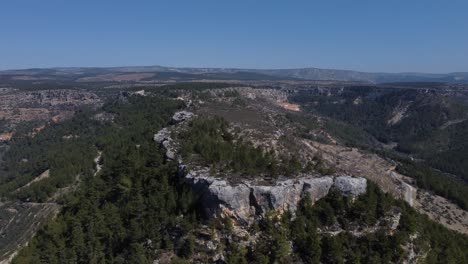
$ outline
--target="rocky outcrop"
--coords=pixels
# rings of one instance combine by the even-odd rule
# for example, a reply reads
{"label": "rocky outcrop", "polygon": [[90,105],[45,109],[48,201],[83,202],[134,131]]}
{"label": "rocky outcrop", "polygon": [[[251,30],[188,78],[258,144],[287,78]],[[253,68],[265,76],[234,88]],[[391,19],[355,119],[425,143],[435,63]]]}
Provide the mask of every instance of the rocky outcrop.
{"label": "rocky outcrop", "polygon": [[173,144],[173,141],[171,137],[171,133],[169,129],[168,128],[164,128],[159,131],[159,132],[155,134],[153,140],[162,146],[166,151],[165,155],[167,159],[172,160],[176,159],[176,152],[175,148]]}
{"label": "rocky outcrop", "polygon": [[[332,187],[346,196],[356,197],[366,191],[367,183],[366,178],[357,178],[349,176],[341,176],[337,177],[325,176],[317,177],[313,175],[303,175],[297,178],[278,181],[273,185],[264,185],[249,181],[244,181],[233,185],[226,180],[211,176],[208,168],[188,170],[180,158],[176,156],[177,147],[171,136],[171,132],[168,128],[164,128],[154,135],[154,140],[166,150],[166,158],[179,161],[178,173],[180,177],[184,177],[186,181],[196,193],[200,195],[201,206],[208,217],[231,217],[241,224],[248,224],[258,217],[263,215],[267,212],[272,211],[280,214],[286,211],[295,212],[300,200],[308,195],[314,202],[326,196]],[[192,117],[192,113],[183,111],[175,114],[172,120],[180,123]]]}
{"label": "rocky outcrop", "polygon": [[[166,151],[165,155],[167,159],[172,160],[176,160],[177,147],[175,143],[171,137],[171,132],[168,128],[164,128],[154,135],[153,140],[162,146]],[[195,115],[191,112],[185,111],[180,111],[175,113],[171,119],[171,123],[175,125],[176,124],[181,123],[192,118]]]}
{"label": "rocky outcrop", "polygon": [[171,121],[173,124],[177,124],[192,118],[195,115],[191,112],[185,111],[179,111],[174,114],[171,120]]}
{"label": "rocky outcrop", "polygon": [[329,176],[313,178],[312,176],[306,176],[303,178],[280,181],[271,186],[263,185],[259,185],[249,182],[245,182],[236,185],[232,185],[225,180],[211,177],[207,174],[209,170],[205,170],[194,173],[188,173],[185,177],[187,183],[192,186],[193,190],[201,195],[202,208],[204,208],[206,215],[210,217],[227,216],[235,219],[242,224],[247,224],[252,222],[255,218],[260,217],[270,210],[280,214],[286,211],[295,212],[300,200],[306,196],[309,196],[313,202],[325,197],[329,192],[331,188],[335,188],[344,195],[354,197],[365,192],[367,184],[366,178],[355,178],[348,176],[342,176],[334,178]]}
{"label": "rocky outcrop", "polygon": [[235,219],[238,223],[245,224],[251,223],[255,218],[260,217],[270,210],[278,213],[282,213],[288,210],[294,213],[301,199],[308,195],[314,202],[326,196],[329,192],[331,188],[335,188],[344,195],[354,197],[365,192],[367,185],[366,179],[362,178],[355,178],[348,176],[341,176],[334,178],[329,176],[319,177],[314,177],[310,175],[297,179],[290,179],[278,182],[274,185],[259,185],[247,181],[240,184],[232,185],[225,180],[210,176],[208,168],[194,171],[188,171],[184,165],[180,165],[181,176],[185,177],[186,182],[190,185],[195,192],[201,196],[201,206],[208,217],[226,216]]}
{"label": "rocky outcrop", "polygon": [[309,196],[313,202],[317,201],[318,199],[322,198],[327,195],[330,189],[333,184],[333,178],[329,177],[321,177],[319,178],[305,179],[301,180],[303,181],[303,192],[305,195],[309,195]]}
{"label": "rocky outcrop", "polygon": [[340,192],[344,195],[356,196],[366,192],[367,182],[365,178],[355,178],[347,176],[341,176],[336,178],[334,184],[336,188],[340,190]]}

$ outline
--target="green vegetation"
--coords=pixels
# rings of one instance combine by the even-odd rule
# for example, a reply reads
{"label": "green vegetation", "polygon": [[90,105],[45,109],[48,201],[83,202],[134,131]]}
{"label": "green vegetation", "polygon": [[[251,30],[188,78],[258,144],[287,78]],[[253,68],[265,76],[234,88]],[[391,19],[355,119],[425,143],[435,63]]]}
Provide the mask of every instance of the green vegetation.
{"label": "green vegetation", "polygon": [[[116,103],[105,106],[106,110],[117,115],[114,124],[108,124],[96,138],[96,143],[104,154],[104,170],[97,175],[83,178],[80,189],[66,198],[64,207],[58,217],[35,236],[29,245],[15,259],[13,263],[150,263],[156,249],[172,249],[177,246],[171,238],[173,232],[183,234],[191,230],[196,221],[192,193],[175,177],[176,165],[164,161],[162,152],[151,139],[151,134],[166,124],[174,110],[179,107],[179,103],[155,98],[131,97],[128,103]],[[190,243],[180,251],[186,254],[191,250]]]}
{"label": "green vegetation", "polygon": [[7,130],[7,126],[8,122],[3,118],[1,119],[0,120],[0,133],[4,132],[8,132]]}
{"label": "green vegetation", "polygon": [[[468,104],[454,97],[444,95],[434,90],[424,91],[417,89],[398,89],[371,87],[348,87],[341,92],[332,89],[330,95],[304,91],[294,96],[293,100],[302,105],[305,110],[328,117],[324,125],[324,129],[333,136],[349,146],[354,146],[384,154],[400,162],[398,169],[401,173],[415,178],[417,186],[430,190],[455,202],[463,208],[467,209],[468,169],[468,141],[466,137],[468,133],[468,120],[465,120],[468,109]],[[377,141],[385,143],[397,143],[396,151],[382,151]],[[404,118],[391,125],[388,121],[395,116],[395,111],[399,111]],[[460,179],[445,175],[431,168],[457,175]],[[405,155],[415,157],[423,162],[415,162],[407,158],[401,158]]]}
{"label": "green vegetation", "polygon": [[369,146],[374,146],[376,142],[372,136],[362,129],[356,126],[348,124],[344,122],[331,119],[325,121],[325,130],[332,135],[337,138],[343,141],[345,145],[355,147],[359,147],[363,149],[369,148]]}
{"label": "green vegetation", "polygon": [[[234,242],[228,245],[228,260],[236,260],[228,263],[292,263],[300,261],[307,263],[398,263],[409,257],[407,250],[410,243],[414,246],[416,255],[424,256],[423,263],[465,263],[468,259],[468,253],[465,249],[468,245],[468,237],[448,230],[416,212],[404,202],[393,199],[390,195],[382,193],[375,184],[370,183],[366,193],[360,196],[354,201],[335,192],[331,192],[328,196],[313,205],[308,196],[302,200],[294,218],[287,212],[280,217],[268,212],[265,218],[251,227],[251,232],[260,234],[255,246],[245,248]],[[383,221],[396,213],[401,213],[400,221],[396,230],[392,231],[389,227],[391,223]],[[360,231],[359,228],[378,226],[374,231],[366,232],[359,236],[351,234],[350,230]],[[334,235],[325,231],[337,225],[345,230]]]}
{"label": "green vegetation", "polygon": [[285,116],[287,121],[293,123],[299,124],[300,125],[298,131],[296,131],[296,134],[301,137],[306,138],[310,138],[309,131],[318,128],[317,121],[315,117],[302,114],[293,113],[287,112]]}
{"label": "green vegetation", "polygon": [[[9,144],[8,154],[3,156],[3,160],[0,169],[0,195],[5,198],[16,198],[25,201],[45,202],[56,190],[70,185],[78,178],[86,178],[93,174],[95,168],[94,159],[97,155],[97,150],[102,150],[113,136],[114,130],[122,130],[123,136],[133,140],[140,138],[151,138],[151,136],[161,123],[166,121],[173,108],[182,106],[182,102],[150,98],[130,97],[127,104],[117,101],[104,105],[104,110],[115,115],[115,124],[94,120],[95,111],[84,109],[80,111],[70,120],[56,124],[49,124],[39,133],[32,135],[31,131],[39,124],[27,124],[19,128],[15,136]],[[50,169],[50,176],[34,183],[26,188],[21,188],[46,171]],[[145,110],[144,112],[135,108],[135,104]],[[165,109],[166,105],[170,104],[171,108]],[[103,158],[108,159],[106,152]]]}
{"label": "green vegetation", "polygon": [[299,172],[303,169],[301,164],[295,156],[288,157],[284,156],[279,159],[275,156],[273,152],[268,152],[259,147],[255,147],[249,142],[244,142],[240,139],[235,138],[231,132],[227,121],[218,117],[213,118],[197,118],[191,121],[187,130],[180,133],[179,137],[182,143],[181,150],[183,157],[193,160],[198,158],[206,165],[218,170],[236,172],[246,175],[255,175],[262,174],[275,177],[279,175],[292,175]]}
{"label": "green vegetation", "polygon": [[[446,172],[448,172],[464,178],[468,182],[468,141],[466,137],[468,134],[468,120],[465,121],[449,126],[442,130],[437,132],[434,138],[437,138],[432,143],[436,149],[432,150],[438,154],[424,156],[430,165],[434,167]],[[449,142],[446,147],[439,147],[444,142]],[[428,140],[424,143],[431,145],[431,140]]]}
{"label": "green vegetation", "polygon": [[[97,152],[93,145],[93,138],[99,127],[98,123],[90,118],[90,111],[85,110],[77,113],[73,119],[62,123],[49,125],[34,136],[31,135],[32,125],[28,125],[19,129],[9,144],[8,155],[4,155],[0,170],[2,176],[0,180],[0,195],[4,197],[15,197],[27,201],[38,201],[43,202],[59,188],[69,185],[79,176],[85,177],[91,175],[94,168],[93,160]],[[50,170],[50,177],[32,184],[27,188],[18,189],[37,177],[46,170]]]}
{"label": "green vegetation", "polygon": [[215,83],[206,82],[194,83],[188,82],[186,83],[178,83],[169,85],[165,85],[160,87],[154,88],[144,88],[156,91],[168,96],[175,97],[179,96],[178,92],[182,91],[187,92],[202,92],[213,89],[220,89],[225,88],[232,87],[232,84],[226,83],[215,82]]}
{"label": "green vegetation", "polygon": [[430,190],[439,195],[447,198],[453,201],[463,209],[468,210],[468,196],[466,195],[468,192],[468,185],[461,180],[449,175],[444,175],[440,172],[433,169],[423,163],[410,162],[406,161],[401,161],[397,167],[397,171],[402,174],[411,176],[416,179],[416,184],[423,189]]}

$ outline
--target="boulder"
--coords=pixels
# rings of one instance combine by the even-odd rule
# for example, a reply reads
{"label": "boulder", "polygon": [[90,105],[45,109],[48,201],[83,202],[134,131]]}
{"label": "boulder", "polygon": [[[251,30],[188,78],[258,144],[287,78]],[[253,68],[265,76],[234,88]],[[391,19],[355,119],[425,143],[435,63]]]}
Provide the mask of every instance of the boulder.
{"label": "boulder", "polygon": [[171,120],[173,124],[177,124],[187,120],[193,117],[195,115],[191,112],[185,111],[179,111],[174,114]]}
{"label": "boulder", "polygon": [[171,134],[169,130],[170,129],[164,128],[154,135],[153,139],[156,143],[161,144],[165,141],[167,140],[171,140],[170,134],[171,136]]}

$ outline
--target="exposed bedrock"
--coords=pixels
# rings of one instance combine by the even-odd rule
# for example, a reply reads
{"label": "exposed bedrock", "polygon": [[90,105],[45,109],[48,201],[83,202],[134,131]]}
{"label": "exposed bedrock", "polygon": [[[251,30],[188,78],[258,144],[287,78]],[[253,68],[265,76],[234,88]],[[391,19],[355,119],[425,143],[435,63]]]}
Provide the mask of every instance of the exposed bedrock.
{"label": "exposed bedrock", "polygon": [[171,120],[172,125],[173,124],[177,124],[192,118],[195,115],[191,112],[185,111],[179,111],[174,114]]}
{"label": "exposed bedrock", "polygon": [[174,146],[173,145],[173,141],[171,137],[171,133],[169,129],[165,128],[164,128],[154,135],[154,141],[160,144],[166,151],[165,155],[167,159],[174,160],[176,157],[176,150]]}
{"label": "exposed bedrock", "polygon": [[303,178],[280,181],[275,185],[269,186],[263,185],[259,185],[249,182],[233,185],[222,179],[218,179],[210,176],[208,170],[203,170],[194,172],[187,172],[185,176],[186,181],[192,188],[197,193],[201,195],[201,206],[208,217],[231,217],[237,220],[241,224],[249,224],[257,217],[259,217],[270,211],[281,213],[288,210],[294,213],[296,210],[300,200],[308,194],[314,203],[328,194],[331,188],[335,188],[340,191],[343,195],[354,197],[366,191],[367,181],[363,178],[355,178],[348,176],[331,177],[327,176],[315,178],[307,175]]}

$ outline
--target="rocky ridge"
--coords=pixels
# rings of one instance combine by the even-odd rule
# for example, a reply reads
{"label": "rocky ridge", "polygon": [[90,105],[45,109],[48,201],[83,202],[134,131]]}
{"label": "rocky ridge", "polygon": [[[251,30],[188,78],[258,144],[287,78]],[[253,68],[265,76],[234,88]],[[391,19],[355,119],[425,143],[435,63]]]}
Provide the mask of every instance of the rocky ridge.
{"label": "rocky ridge", "polygon": [[[247,181],[236,184],[229,183],[225,180],[211,176],[208,168],[190,170],[177,155],[177,149],[176,144],[171,136],[171,129],[164,128],[154,135],[154,141],[166,150],[166,159],[177,160],[179,173],[193,189],[196,193],[201,195],[202,206],[208,217],[229,217],[241,224],[250,224],[256,217],[260,217],[270,210],[280,214],[288,210],[294,213],[300,200],[308,195],[314,202],[326,196],[333,187],[344,195],[354,197],[365,192],[368,180],[344,175],[334,177],[330,176],[301,175],[299,178],[277,181],[275,185],[263,185]],[[180,124],[194,116],[192,112],[176,112],[171,122],[175,125]]]}
{"label": "rocky ridge", "polygon": [[300,200],[308,195],[314,202],[326,196],[333,187],[344,195],[354,197],[366,191],[367,181],[363,178],[355,178],[348,176],[344,176],[332,177],[328,176],[320,177],[314,177],[310,175],[295,179],[290,179],[276,182],[273,186],[259,185],[249,182],[244,182],[240,184],[234,185],[229,184],[226,180],[210,177],[207,170],[192,172],[184,173],[186,181],[201,195],[201,200],[206,215],[210,217],[230,217],[242,224],[251,224],[255,218],[263,216],[267,212],[272,211],[280,214],[286,211],[295,212]]}

